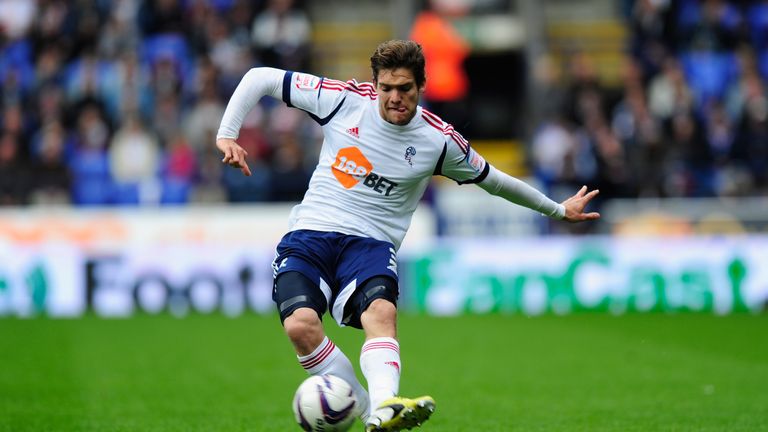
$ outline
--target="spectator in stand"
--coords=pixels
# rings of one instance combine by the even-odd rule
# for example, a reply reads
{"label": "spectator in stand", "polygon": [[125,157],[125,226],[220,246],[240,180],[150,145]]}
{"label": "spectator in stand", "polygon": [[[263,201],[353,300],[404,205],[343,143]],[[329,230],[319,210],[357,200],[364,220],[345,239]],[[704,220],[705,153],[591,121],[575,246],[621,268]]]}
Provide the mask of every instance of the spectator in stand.
{"label": "spectator in stand", "polygon": [[585,125],[585,132],[590,141],[595,153],[598,167],[597,172],[598,184],[601,190],[606,190],[607,195],[611,197],[623,198],[630,197],[635,195],[634,181],[631,170],[627,163],[627,155],[625,149],[612,130],[606,119],[601,116],[590,116]]}
{"label": "spectator in stand", "polygon": [[72,173],[72,201],[79,205],[105,205],[111,203],[113,197],[112,178],[106,148],[110,138],[111,132],[102,108],[96,100],[85,100],[79,107],[75,108],[76,114],[75,130],[72,156],[69,160],[69,168]]}
{"label": "spectator in stand", "polygon": [[31,27],[38,12],[38,6],[36,2],[27,0],[5,0],[0,3],[0,35],[3,39],[16,40],[25,36]]}
{"label": "spectator in stand", "polygon": [[33,87],[36,90],[43,86],[51,84],[60,85],[63,78],[62,70],[63,66],[62,50],[57,44],[53,43],[52,44],[44,46],[38,54],[35,66],[35,75]]}
{"label": "spectator in stand", "polygon": [[229,24],[232,37],[239,46],[250,46],[252,42],[251,33],[251,25],[255,17],[254,2],[250,0],[232,0],[231,8],[222,11],[222,16],[225,16]]}
{"label": "spectator in stand", "polygon": [[630,41],[630,50],[632,54],[639,62],[646,76],[654,75],[661,69],[666,55],[673,50],[675,44],[674,33],[674,23],[669,0],[638,0],[634,4],[629,17],[629,25],[631,30]]}
{"label": "spectator in stand", "polygon": [[[131,128],[137,114],[147,123],[144,131],[156,140],[147,154],[156,154],[142,169],[162,173],[160,202],[181,203],[190,199],[222,200],[222,183],[219,156],[207,163],[204,155],[194,153],[193,148],[207,148],[221,116],[221,101],[230,93],[246,69],[255,63],[254,53],[264,54],[277,67],[306,68],[309,49],[309,21],[301,9],[288,0],[254,3],[247,0],[36,0],[0,0],[0,77],[1,126],[7,155],[13,146],[14,160],[42,172],[32,202],[67,202],[58,193],[68,188],[71,192],[70,201],[75,204],[113,204],[132,173],[115,155],[132,152],[125,143],[139,136]],[[270,198],[267,162],[273,153],[258,120],[243,130],[244,136],[251,136],[255,159],[261,161],[263,175],[256,195],[243,200]],[[292,133],[302,151],[313,138],[303,135],[304,125],[298,124]],[[267,3],[258,19],[255,9]],[[113,136],[112,125],[124,125]],[[263,110],[268,114],[275,106],[264,105]],[[12,179],[10,167],[4,173],[6,179]],[[217,123],[206,126],[211,118]],[[22,190],[30,185],[18,184]],[[192,187],[203,189],[198,194]]]}
{"label": "spectator in stand", "polygon": [[749,99],[754,97],[758,97],[766,91],[759,72],[757,61],[752,51],[746,49],[739,52],[739,65],[740,74],[737,81],[731,84],[724,98],[724,103],[730,119],[737,124],[741,121]]}
{"label": "spectator in stand", "polygon": [[723,103],[719,101],[714,101],[708,107],[705,119],[705,126],[706,140],[709,146],[713,161],[716,167],[722,167],[728,164],[735,136],[735,129],[731,120],[728,116]]}
{"label": "spectator in stand", "polygon": [[677,113],[671,120],[668,146],[670,150],[667,160],[665,175],[666,179],[667,196],[686,197],[699,197],[714,196],[714,173],[712,167],[712,155],[700,122],[690,113]]}
{"label": "spectator in stand", "polygon": [[35,75],[34,66],[34,61],[29,44],[24,40],[11,40],[0,47],[0,103],[7,105],[10,104],[23,104],[29,96],[34,85],[34,79]]}
{"label": "spectator in stand", "polygon": [[142,1],[138,14],[139,25],[140,29],[145,36],[155,35],[167,33],[173,33],[180,34],[187,30],[184,19],[184,9],[180,0],[154,0],[150,1]]}
{"label": "spectator in stand", "polygon": [[542,125],[535,133],[532,139],[531,154],[534,171],[537,178],[545,185],[548,195],[557,197],[559,189],[566,189],[562,183],[568,176],[569,168],[566,164],[573,159],[569,157],[574,151],[575,139],[565,122],[555,117]]}
{"label": "spectator in stand", "polygon": [[66,131],[61,123],[57,121],[51,121],[43,127],[33,146],[34,155],[33,159],[32,170],[34,180],[33,185],[34,190],[30,200],[34,204],[70,204],[70,198],[71,176],[65,160],[65,151],[67,147],[67,140]]}
{"label": "spectator in stand", "polygon": [[649,110],[653,116],[663,121],[669,121],[675,113],[685,112],[689,112],[693,110],[693,96],[687,83],[679,62],[676,58],[670,56],[664,60],[661,72],[652,78],[647,90]]}
{"label": "spectator in stand", "polygon": [[304,154],[295,134],[285,133],[279,135],[278,140],[269,163],[271,188],[270,201],[300,202],[304,196],[308,186],[311,175],[304,167]]}
{"label": "spectator in stand", "polygon": [[411,39],[421,44],[426,61],[426,74],[429,78],[429,84],[424,91],[425,107],[432,110],[446,122],[460,128],[466,129],[469,118],[469,110],[466,99],[469,89],[469,81],[464,68],[464,61],[470,52],[470,45],[453,26],[451,19],[467,14],[467,7],[460,3],[442,0],[432,0],[429,7],[417,15],[411,30]]}
{"label": "spectator in stand", "polygon": [[76,0],[71,10],[73,15],[73,55],[78,56],[84,53],[88,53],[95,52],[100,38],[103,21],[103,9],[99,9],[99,2],[94,0]]}
{"label": "spectator in stand", "polygon": [[293,0],[268,0],[267,8],[257,15],[253,22],[251,35],[254,49],[258,57],[264,65],[289,70],[306,70],[308,63],[311,26],[309,20],[303,10],[295,6]]}
{"label": "spectator in stand", "polygon": [[162,187],[161,204],[184,204],[189,201],[191,193],[191,189],[198,176],[198,167],[197,156],[182,133],[179,133],[171,139],[164,154],[161,171],[162,181]]}
{"label": "spectator in stand", "polygon": [[768,193],[768,96],[765,85],[753,75],[745,84],[744,93],[744,103],[737,134],[732,150],[732,156],[738,166],[748,170],[753,180],[753,186],[757,195],[764,195]]}
{"label": "spectator in stand", "polygon": [[[157,139],[157,169],[162,175],[161,202],[213,201],[225,199],[224,184],[237,201],[267,200],[275,196],[273,180],[288,172],[300,179],[317,151],[317,129],[312,122],[285,117],[284,107],[266,102],[246,120],[242,132],[255,171],[248,184],[233,185],[214,154],[196,151],[208,148],[226,99],[245,69],[259,63],[291,70],[309,69],[310,23],[300,3],[289,0],[107,0],[0,0],[0,70],[1,134],[6,154],[12,153],[22,172],[41,171],[41,181],[28,182],[20,175],[18,189],[7,184],[16,168],[4,167],[5,188],[32,191],[23,201],[62,202],[52,183],[70,184],[72,203],[113,203],[114,189],[107,149],[114,139],[112,125],[127,125],[129,113],[139,115],[146,121],[146,132]],[[737,0],[636,0],[628,2],[626,18],[631,33],[628,48],[640,67],[636,77],[625,76],[620,88],[604,88],[588,55],[576,52],[568,63],[562,79],[555,74],[535,78],[541,101],[535,116],[540,126],[532,139],[531,160],[539,177],[553,188],[602,179],[602,196],[691,196],[768,194],[768,37],[768,2]],[[438,35],[437,50],[456,47],[444,9],[427,11],[418,18],[443,32],[427,31],[428,37]],[[425,97],[445,117],[452,116],[433,93],[438,86],[429,85]],[[438,56],[460,66],[462,49]],[[412,36],[427,44],[416,24]],[[262,125],[286,124],[268,132]],[[547,69],[543,56],[536,69]],[[561,80],[569,83],[566,88],[555,87]]]}
{"label": "spectator in stand", "polygon": [[206,39],[208,47],[208,53],[210,58],[220,74],[220,79],[226,93],[231,93],[235,89],[241,78],[254,63],[250,55],[250,46],[234,36],[230,29],[230,25],[223,17],[213,14],[206,21]]}
{"label": "spectator in stand", "polygon": [[155,182],[159,170],[161,153],[157,138],[144,126],[137,113],[126,115],[122,125],[113,136],[108,149],[111,170],[114,181],[118,184],[125,185],[136,185],[141,186]]}
{"label": "spectator in stand", "polygon": [[186,114],[183,123],[187,140],[199,157],[203,157],[207,153],[215,153],[210,150],[210,139],[215,137],[220,119],[224,112],[224,106],[218,95],[218,86],[219,69],[207,58],[203,58],[198,61],[194,86],[196,98],[192,105]]}
{"label": "spectator in stand", "polygon": [[570,57],[568,67],[569,81],[563,103],[564,118],[575,125],[584,125],[588,117],[592,115],[604,116],[606,111],[605,92],[598,78],[593,60],[584,52],[576,52]]}
{"label": "spectator in stand", "polygon": [[[107,89],[108,81],[114,72],[112,64],[98,57],[95,51],[87,51],[69,65],[65,71],[64,86],[67,101],[71,103],[76,104],[84,100],[97,100],[99,104],[103,104],[103,98]],[[118,114],[116,111],[103,107],[106,111],[110,122],[116,122]]]}
{"label": "spectator in stand", "polygon": [[721,0],[684,0],[679,3],[678,20],[677,26],[678,32],[676,39],[679,49],[683,51],[703,51],[714,52],[733,51],[742,39],[741,29],[742,19],[740,11],[731,3]]}
{"label": "spectator in stand", "polygon": [[40,128],[51,123],[57,123],[62,121],[65,116],[64,112],[65,108],[64,94],[63,90],[60,86],[51,83],[43,86],[37,89],[34,100],[31,103],[34,114],[27,115],[36,126],[36,128]]}
{"label": "spectator in stand", "polygon": [[104,97],[117,115],[118,118],[122,118],[127,114],[139,112],[144,113],[151,113],[154,108],[152,104],[153,96],[150,79],[147,69],[140,64],[135,52],[124,52],[116,60],[112,73],[107,81]]}
{"label": "spectator in stand", "polygon": [[0,134],[0,205],[24,205],[28,203],[28,199],[32,189],[32,176],[27,163],[20,154],[22,144],[20,141],[19,136],[9,131],[5,131]]}
{"label": "spectator in stand", "polygon": [[224,107],[218,95],[217,87],[219,73],[214,64],[207,57],[198,61],[194,86],[196,98],[191,107],[186,113],[183,120],[183,130],[185,139],[199,164],[199,171],[196,177],[198,183],[198,187],[208,189],[208,195],[220,188],[222,172],[219,161],[220,157],[210,146],[210,140],[215,139],[219,120],[224,112]]}
{"label": "spectator in stand", "polygon": [[97,43],[97,51],[100,56],[111,59],[115,59],[128,53],[136,53],[140,45],[140,38],[137,20],[138,10],[138,5],[137,0],[113,0],[113,5],[107,17]]}
{"label": "spectator in stand", "polygon": [[660,122],[652,116],[647,103],[643,82],[641,65],[629,57],[625,62],[624,72],[622,79],[624,86],[624,93],[622,97],[613,109],[611,120],[611,129],[616,138],[621,144],[624,154],[624,162],[627,167],[627,175],[631,181],[631,185],[627,189],[632,191],[630,195],[638,194],[644,196],[660,196],[663,182],[658,165],[663,158],[663,148],[661,140]]}
{"label": "spectator in stand", "polygon": [[562,114],[562,109],[564,102],[565,94],[564,90],[560,84],[564,78],[562,72],[550,54],[543,54],[535,58],[531,86],[533,101],[531,117],[536,123],[534,124],[555,122],[559,123],[563,121]]}
{"label": "spectator in stand", "polygon": [[[62,0],[42,0],[38,2],[39,11],[36,15],[34,25],[29,35],[29,39],[33,46],[36,56],[47,47],[55,47],[59,52],[64,62],[71,60],[74,49],[73,45],[74,41],[72,35],[74,31],[75,24],[74,15],[71,8],[70,2]],[[36,2],[28,2],[33,5]]]}
{"label": "spectator in stand", "polygon": [[23,107],[17,103],[10,103],[5,106],[2,112],[2,126],[1,130],[6,133],[21,140],[25,139],[28,135],[29,128],[30,124],[29,119],[24,116]]}

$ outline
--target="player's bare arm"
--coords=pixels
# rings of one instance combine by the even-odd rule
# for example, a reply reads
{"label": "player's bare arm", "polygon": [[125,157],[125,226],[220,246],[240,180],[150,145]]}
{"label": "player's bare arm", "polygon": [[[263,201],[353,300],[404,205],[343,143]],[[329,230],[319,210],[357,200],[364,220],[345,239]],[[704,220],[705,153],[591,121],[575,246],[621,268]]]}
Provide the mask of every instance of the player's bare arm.
{"label": "player's bare arm", "polygon": [[229,138],[218,138],[216,141],[216,146],[224,155],[222,162],[236,168],[240,169],[243,174],[250,177],[251,172],[245,159],[248,153],[233,139]]}
{"label": "player's bare arm", "polygon": [[579,222],[598,219],[601,215],[597,212],[593,212],[585,213],[584,210],[587,205],[600,191],[596,189],[588,192],[587,186],[585,185],[575,194],[561,203],[565,208],[565,213],[563,220],[570,222]]}

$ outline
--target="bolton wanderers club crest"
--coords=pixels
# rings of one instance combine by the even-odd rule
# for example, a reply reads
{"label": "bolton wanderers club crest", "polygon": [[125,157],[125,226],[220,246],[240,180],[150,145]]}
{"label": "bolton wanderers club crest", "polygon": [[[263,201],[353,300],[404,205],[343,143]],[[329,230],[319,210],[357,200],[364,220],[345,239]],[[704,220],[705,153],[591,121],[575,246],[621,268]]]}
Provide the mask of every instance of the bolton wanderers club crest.
{"label": "bolton wanderers club crest", "polygon": [[406,149],[404,158],[412,167],[413,165],[412,157],[416,154],[416,150],[414,146],[410,146]]}

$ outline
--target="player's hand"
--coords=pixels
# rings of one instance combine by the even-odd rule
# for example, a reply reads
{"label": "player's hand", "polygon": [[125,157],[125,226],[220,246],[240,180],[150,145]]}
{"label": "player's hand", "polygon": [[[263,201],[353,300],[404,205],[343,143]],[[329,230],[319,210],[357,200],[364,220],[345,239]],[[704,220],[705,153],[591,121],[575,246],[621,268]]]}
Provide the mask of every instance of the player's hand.
{"label": "player's hand", "polygon": [[590,220],[595,220],[600,218],[600,214],[597,212],[584,213],[584,209],[592,198],[594,198],[599,192],[599,190],[593,190],[587,193],[587,186],[583,186],[576,194],[562,202],[562,204],[565,208],[565,215],[563,219],[569,222],[578,222]]}
{"label": "player's hand", "polygon": [[239,168],[244,175],[250,176],[251,172],[245,159],[248,153],[238,144],[233,139],[225,138],[221,138],[216,140],[216,146],[224,155],[222,162],[236,168]]}

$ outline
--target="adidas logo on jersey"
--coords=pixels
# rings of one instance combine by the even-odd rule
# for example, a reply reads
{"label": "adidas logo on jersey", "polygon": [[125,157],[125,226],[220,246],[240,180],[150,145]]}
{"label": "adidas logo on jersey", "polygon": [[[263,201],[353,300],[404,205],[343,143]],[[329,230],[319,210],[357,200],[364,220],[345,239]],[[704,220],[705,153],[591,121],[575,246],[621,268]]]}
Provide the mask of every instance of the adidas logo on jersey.
{"label": "adidas logo on jersey", "polygon": [[359,129],[358,127],[354,127],[353,128],[349,128],[346,132],[355,137],[359,139]]}

